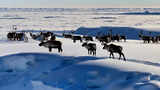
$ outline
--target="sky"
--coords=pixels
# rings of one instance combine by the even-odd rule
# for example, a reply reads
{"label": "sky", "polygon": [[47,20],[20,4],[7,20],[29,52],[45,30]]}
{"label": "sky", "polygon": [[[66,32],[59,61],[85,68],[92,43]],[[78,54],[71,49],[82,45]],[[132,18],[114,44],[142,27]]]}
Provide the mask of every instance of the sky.
{"label": "sky", "polygon": [[0,7],[17,8],[140,8],[138,7],[143,8],[160,8],[160,0],[0,0]]}

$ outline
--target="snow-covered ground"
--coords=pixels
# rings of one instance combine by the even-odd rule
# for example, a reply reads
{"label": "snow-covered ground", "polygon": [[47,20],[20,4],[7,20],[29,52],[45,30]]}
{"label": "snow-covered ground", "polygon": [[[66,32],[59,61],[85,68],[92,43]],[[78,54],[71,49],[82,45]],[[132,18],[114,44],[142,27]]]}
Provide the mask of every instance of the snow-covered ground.
{"label": "snow-covered ground", "polygon": [[[139,30],[154,30],[158,31],[151,34],[159,34],[159,15],[137,15],[117,14],[117,11],[113,12],[115,9],[105,10],[88,10],[78,12],[74,11],[42,12],[30,12],[14,11],[4,12],[6,11],[0,13],[0,59],[0,90],[160,90],[160,48],[159,43],[157,44],[149,43],[151,44],[144,44],[142,40],[137,40],[137,35]],[[89,56],[87,51],[80,42],[73,43],[72,39],[66,39],[62,37],[57,37],[57,41],[58,40],[62,42],[63,53],[58,53],[58,50],[55,49],[51,52],[48,51],[48,48],[37,46],[41,42],[31,39],[28,32],[27,36],[28,36],[29,42],[19,41],[8,41],[6,37],[7,33],[12,30],[12,25],[17,25],[18,30],[31,30],[35,31],[44,30],[58,31],[71,30],[77,30],[76,33],[81,34],[85,33],[86,34],[94,35],[99,32],[95,30],[109,30],[108,27],[114,29],[116,33],[126,34],[128,38],[126,42],[114,42],[114,44],[119,45],[123,47],[123,51],[127,61],[119,60],[118,58],[118,54],[115,54],[115,59],[109,58],[109,52],[102,49],[103,46],[96,40],[94,39],[93,43],[96,43],[97,47],[97,56]],[[132,10],[127,11],[125,8],[125,12],[131,12]],[[120,12],[124,12],[119,9],[116,9]],[[82,26],[88,28],[79,28]],[[104,25],[108,28],[103,28]],[[85,30],[91,30],[86,32]],[[110,10],[110,12],[105,12]],[[93,32],[91,31],[93,28]],[[150,33],[146,32],[148,34]]]}
{"label": "snow-covered ground", "polygon": [[93,27],[110,26],[114,26],[129,27],[135,27],[148,29],[159,30],[160,23],[160,19],[159,14],[155,15],[150,15],[152,14],[146,15],[147,14],[141,15],[136,15],[118,14],[122,12],[128,13],[133,12],[144,12],[147,10],[147,11],[156,12],[160,13],[160,9],[145,9],[140,8],[138,9],[92,9],[74,9],[66,10],[66,11],[62,9],[58,10],[59,9],[55,10],[41,11],[41,9],[33,11],[31,10],[13,10],[4,10],[0,9],[1,13],[0,14],[0,28],[1,32],[3,30],[7,31],[12,30],[12,25],[17,25],[20,30],[66,30],[75,30],[80,27]]}
{"label": "snow-covered ground", "polygon": [[159,57],[160,50],[159,44],[143,44],[143,42],[138,40],[127,40],[127,42],[115,42],[115,44],[123,46],[123,51],[128,61],[118,60],[118,56],[116,53],[116,59],[112,59],[108,58],[109,54],[107,51],[102,49],[103,46],[97,41],[93,42],[97,44],[97,56],[88,56],[86,48],[82,47],[82,43],[78,42],[74,43],[71,39],[59,38],[56,39],[59,40],[63,43],[63,52],[59,54],[56,49],[49,53],[47,48],[38,46],[39,41],[35,41],[29,38],[29,42],[24,42],[22,41],[18,42],[11,41],[5,42],[1,42],[0,47],[1,52],[0,71],[0,90],[15,90],[19,89],[24,90],[160,90],[160,73],[159,69],[160,63]]}

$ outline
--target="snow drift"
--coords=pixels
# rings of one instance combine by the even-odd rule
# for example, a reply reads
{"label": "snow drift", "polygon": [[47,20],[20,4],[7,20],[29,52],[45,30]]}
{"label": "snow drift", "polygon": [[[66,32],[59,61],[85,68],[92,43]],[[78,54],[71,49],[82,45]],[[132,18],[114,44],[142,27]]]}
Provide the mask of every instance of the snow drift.
{"label": "snow drift", "polygon": [[[16,90],[17,88],[23,90],[78,90],[159,90],[160,88],[160,80],[159,82],[160,77],[157,75],[150,72],[136,71],[134,71],[134,69],[135,68],[143,66],[143,68],[154,68],[155,70],[159,70],[159,68],[152,66],[148,67],[147,65],[136,64],[136,66],[133,64],[135,63],[128,62],[111,60],[107,61],[102,58],[98,58],[90,56],[78,57],[62,56],[53,54],[39,53],[19,53],[21,54],[16,54],[4,56],[0,58],[1,60],[0,62],[1,66],[9,65],[9,68],[3,67],[1,67],[0,73],[0,77],[4,77],[0,79],[0,84],[1,90]],[[133,71],[129,70],[129,72],[126,68],[130,66],[135,66],[135,67],[132,68]],[[21,60],[25,62],[22,63]],[[14,61],[14,63],[11,62]]]}

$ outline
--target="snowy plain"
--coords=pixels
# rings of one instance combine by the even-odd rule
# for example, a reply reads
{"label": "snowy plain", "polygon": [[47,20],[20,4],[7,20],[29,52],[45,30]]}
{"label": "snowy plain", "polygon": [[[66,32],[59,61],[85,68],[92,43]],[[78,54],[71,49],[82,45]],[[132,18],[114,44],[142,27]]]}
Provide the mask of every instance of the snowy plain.
{"label": "snowy plain", "polygon": [[[53,50],[50,54],[47,48],[37,46],[41,42],[31,39],[31,38],[28,32],[26,37],[30,38],[28,42],[20,41],[8,41],[6,37],[7,33],[12,30],[12,25],[17,25],[18,30],[24,30],[43,31],[47,30],[52,31],[77,30],[78,34],[84,33],[77,28],[83,27],[94,28],[106,26],[115,27],[132,27],[138,30],[141,28],[145,30],[160,31],[159,29],[160,19],[159,15],[118,15],[114,13],[116,12],[111,10],[112,14],[105,14],[109,12],[105,10],[95,10],[88,12],[83,10],[78,12],[76,10],[71,12],[67,11],[59,12],[34,12],[16,11],[18,12],[9,11],[0,13],[0,31],[1,29],[0,38],[0,90],[160,90],[160,55],[159,57],[160,49],[160,44],[154,44],[152,43],[148,44],[144,44],[143,41],[136,39],[127,39],[127,42],[113,42],[114,44],[123,46],[123,51],[126,57],[127,61],[118,60],[118,56],[116,53],[116,59],[110,59],[107,51],[102,49],[103,46],[96,40],[92,43],[96,43],[97,47],[97,56],[91,56],[87,54],[87,50],[83,47],[82,48],[82,43],[78,42],[74,43],[71,39],[66,39],[62,37],[57,37],[57,39],[63,43],[62,47],[64,52],[58,54],[58,50]],[[129,11],[123,9],[118,12],[129,12]],[[137,37],[134,33],[135,37]]]}

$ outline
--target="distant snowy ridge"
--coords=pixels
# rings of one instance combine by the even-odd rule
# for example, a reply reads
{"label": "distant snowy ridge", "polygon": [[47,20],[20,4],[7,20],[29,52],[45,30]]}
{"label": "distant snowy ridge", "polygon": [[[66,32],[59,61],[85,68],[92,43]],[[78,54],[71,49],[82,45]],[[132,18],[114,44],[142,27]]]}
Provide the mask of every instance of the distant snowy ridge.
{"label": "distant snowy ridge", "polygon": [[120,13],[123,15],[160,15],[160,12],[153,12],[146,11],[142,12],[134,12],[124,13]]}
{"label": "distant snowy ridge", "polygon": [[92,36],[101,35],[107,35],[105,34],[110,33],[110,30],[112,30],[112,34],[116,35],[114,34],[126,35],[127,37],[127,39],[137,39],[135,40],[139,39],[138,35],[140,31],[143,31],[144,35],[150,35],[150,32],[152,32],[152,33],[151,35],[156,36],[154,35],[159,35],[160,33],[160,32],[156,31],[151,31],[144,29],[129,27],[103,27],[91,28],[85,27],[82,27],[78,28],[75,32],[75,34],[88,35]]}

